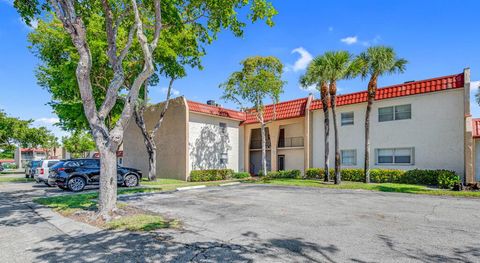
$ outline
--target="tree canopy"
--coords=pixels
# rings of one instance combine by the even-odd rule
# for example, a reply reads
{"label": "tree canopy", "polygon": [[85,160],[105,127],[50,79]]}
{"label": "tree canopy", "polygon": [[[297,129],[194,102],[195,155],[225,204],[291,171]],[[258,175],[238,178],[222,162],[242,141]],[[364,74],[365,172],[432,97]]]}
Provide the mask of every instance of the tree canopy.
{"label": "tree canopy", "polygon": [[283,87],[286,83],[282,79],[283,65],[278,58],[270,56],[267,57],[255,56],[246,59],[241,62],[242,70],[232,73],[226,82],[219,86],[224,89],[223,99],[234,101],[243,107],[247,104],[254,108],[260,114],[264,108],[264,102],[267,98],[271,99],[273,103],[278,103],[280,95],[283,91]]}
{"label": "tree canopy", "polygon": [[89,133],[82,131],[78,130],[73,132],[70,136],[66,136],[62,137],[62,143],[65,148],[67,152],[71,153],[73,158],[85,157],[85,153],[95,150],[95,143],[92,137]]}

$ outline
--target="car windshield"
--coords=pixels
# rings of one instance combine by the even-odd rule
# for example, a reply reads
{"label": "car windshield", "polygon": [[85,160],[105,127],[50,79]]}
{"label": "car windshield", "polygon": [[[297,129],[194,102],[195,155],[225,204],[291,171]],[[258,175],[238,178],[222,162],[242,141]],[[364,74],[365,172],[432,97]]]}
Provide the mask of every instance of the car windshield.
{"label": "car windshield", "polygon": [[48,167],[52,167],[54,165],[58,163],[58,161],[48,161],[48,165],[47,163]]}
{"label": "car windshield", "polygon": [[57,162],[51,166],[52,169],[56,169],[62,167],[64,163],[63,161],[58,161],[60,162]]}

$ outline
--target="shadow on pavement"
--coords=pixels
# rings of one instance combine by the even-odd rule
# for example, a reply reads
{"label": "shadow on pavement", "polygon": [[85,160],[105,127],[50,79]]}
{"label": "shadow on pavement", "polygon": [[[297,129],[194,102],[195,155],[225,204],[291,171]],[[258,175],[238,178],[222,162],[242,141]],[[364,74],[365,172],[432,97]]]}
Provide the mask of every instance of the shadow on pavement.
{"label": "shadow on pavement", "polygon": [[[55,236],[44,240],[40,243],[53,244],[58,244],[58,248],[39,247],[32,250],[37,256],[38,261],[49,261],[53,260],[63,262],[91,261],[95,260],[121,262],[138,262],[147,260],[158,262],[251,262],[255,259],[260,259],[280,262],[291,261],[328,262],[336,262],[330,257],[339,251],[334,245],[323,246],[298,239],[273,239],[260,241],[255,238],[247,240],[248,244],[237,244],[215,240],[209,241],[178,241],[178,235],[191,234],[180,231],[173,233],[134,233],[103,231],[75,239],[62,236]],[[200,236],[192,235],[194,239]]]}

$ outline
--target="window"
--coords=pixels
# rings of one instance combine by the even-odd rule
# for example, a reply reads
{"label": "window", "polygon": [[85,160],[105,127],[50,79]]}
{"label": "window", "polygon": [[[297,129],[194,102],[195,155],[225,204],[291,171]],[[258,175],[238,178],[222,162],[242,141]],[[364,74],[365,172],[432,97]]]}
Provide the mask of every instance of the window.
{"label": "window", "polygon": [[228,162],[228,155],[226,152],[224,154],[223,152],[220,156],[220,163],[223,164],[227,164]]}
{"label": "window", "polygon": [[99,168],[100,166],[99,160],[86,160],[84,161],[82,166],[86,168]]}
{"label": "window", "polygon": [[386,107],[379,108],[378,111],[379,122],[383,122],[387,121],[398,120],[411,119],[411,104],[407,104],[405,105],[401,105]]}
{"label": "window", "polygon": [[354,112],[343,112],[345,113],[341,113],[341,126],[352,125],[354,124]]}
{"label": "window", "polygon": [[414,148],[390,148],[388,149],[377,149],[376,152],[376,164],[413,164],[413,158]]}
{"label": "window", "polygon": [[220,131],[222,134],[226,134],[227,132],[227,124],[225,123],[221,123],[223,122],[219,123]]}
{"label": "window", "polygon": [[356,157],[356,150],[341,150],[341,164],[344,165],[355,165],[357,164]]}

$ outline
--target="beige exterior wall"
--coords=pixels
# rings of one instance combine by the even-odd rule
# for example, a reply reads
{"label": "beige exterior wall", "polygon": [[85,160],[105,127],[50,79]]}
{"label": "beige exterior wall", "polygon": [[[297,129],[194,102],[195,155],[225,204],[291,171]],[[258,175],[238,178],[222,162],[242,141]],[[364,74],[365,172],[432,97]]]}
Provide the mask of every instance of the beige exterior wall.
{"label": "beige exterior wall", "polygon": [[[188,173],[192,170],[213,169],[220,169],[227,168],[236,171],[243,171],[243,127],[240,127],[240,121],[198,113],[190,112],[188,128],[189,139],[188,143],[189,149],[189,168]],[[223,136],[220,129],[220,123],[225,123],[227,127],[227,132]],[[227,153],[228,159],[227,163],[221,163],[221,153]]]}
{"label": "beige exterior wall", "polygon": [[[187,180],[188,170],[187,158],[188,138],[187,124],[188,114],[185,98],[180,97],[175,99],[171,100],[170,104],[161,127],[157,132],[155,139],[157,150],[157,178],[167,178]],[[124,156],[123,161],[125,166],[141,169],[144,176],[148,176],[148,157],[141,132],[134,120],[132,119],[126,129],[123,143],[124,151]],[[149,107],[145,112],[145,119],[147,130],[151,130],[157,122],[164,103],[160,103]]]}
{"label": "beige exterior wall", "polygon": [[[438,92],[402,97],[377,101],[374,102],[371,114],[371,168],[400,169],[447,169],[456,171],[460,175],[464,175],[464,99],[463,88]],[[364,160],[364,126],[366,103],[341,106],[337,108],[338,125],[340,144],[340,149],[355,149],[357,153],[357,165],[349,167],[362,168]],[[414,165],[375,165],[377,148],[401,148],[403,147],[414,147]],[[322,167],[322,161],[324,157],[323,110],[314,110],[313,115],[313,167]],[[383,122],[378,122],[378,107],[411,104],[412,119]],[[354,111],[354,125],[346,126],[341,126],[341,113]],[[330,138],[330,166],[334,166],[334,140],[333,127],[331,127]]]}
{"label": "beige exterior wall", "polygon": [[[278,155],[285,155],[285,170],[297,169],[303,172],[305,168],[309,166],[309,159],[305,152],[308,151],[308,146],[305,147],[309,142],[308,133],[305,129],[305,117],[300,117],[296,118],[273,121],[267,124],[271,142],[271,147],[267,153],[268,156],[267,161],[267,166],[270,166],[271,171],[278,171]],[[244,125],[244,134],[245,148],[244,155],[245,169],[252,173],[251,166],[255,165],[255,172],[259,171],[259,158],[261,159],[261,149],[250,150],[250,146],[251,134],[253,129],[260,129],[260,123],[255,123]],[[279,133],[281,128],[285,128],[285,138],[299,137],[303,137],[304,143],[303,147],[292,147],[278,148]]]}
{"label": "beige exterior wall", "polygon": [[474,174],[475,172],[475,178],[477,182],[480,182],[480,138],[475,138],[474,141],[474,160],[475,166],[474,164],[475,169]]}

